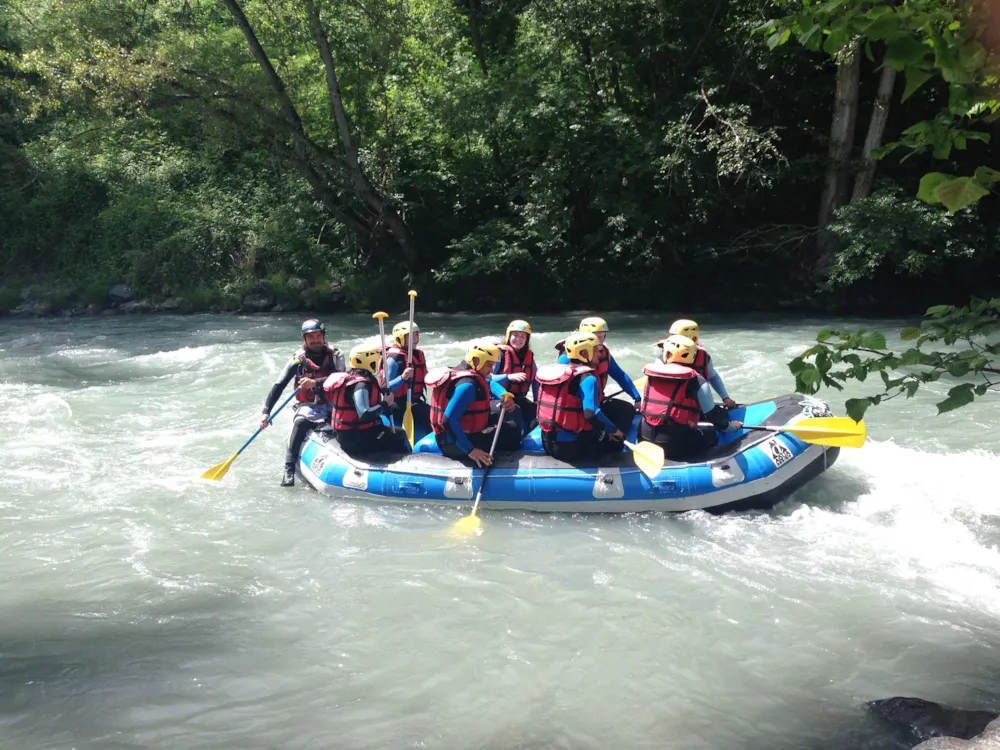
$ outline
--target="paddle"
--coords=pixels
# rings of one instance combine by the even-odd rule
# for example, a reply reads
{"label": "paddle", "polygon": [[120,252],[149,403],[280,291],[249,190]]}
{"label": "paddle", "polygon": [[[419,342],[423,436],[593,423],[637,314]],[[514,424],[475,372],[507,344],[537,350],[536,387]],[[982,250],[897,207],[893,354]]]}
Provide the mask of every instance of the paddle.
{"label": "paddle", "polygon": [[[414,425],[412,411],[412,398],[413,380],[411,375],[408,385],[407,400],[403,420],[403,428],[412,449],[415,444]],[[413,336],[414,311],[415,299],[418,293],[411,289],[408,293],[410,298],[407,366],[412,368]]]}
{"label": "paddle", "polygon": [[[782,426],[744,425],[743,429],[782,433],[788,433],[807,443],[838,447],[859,448],[863,446],[867,433],[864,421],[856,422],[848,417],[818,417],[804,419],[792,425]],[[707,423],[699,423],[699,426],[712,426]]]}
{"label": "paddle", "polygon": [[[265,428],[259,427],[255,433],[244,443],[242,447],[227,460],[217,465],[212,467],[202,474],[201,478],[217,481],[222,479],[228,472],[230,467],[235,460]],[[291,394],[267,419],[267,423],[271,424],[273,420],[277,415],[296,395],[301,388],[296,388]]]}
{"label": "paddle", "polygon": [[[373,314],[372,317],[378,320],[381,343],[383,383],[382,384],[384,392],[388,392],[388,380],[387,357],[384,327],[384,320],[388,317],[388,313],[380,311]],[[396,433],[393,419],[391,413],[389,416],[389,423],[392,433]]]}
{"label": "paddle", "polygon": [[[482,524],[481,519],[477,515],[487,478],[492,465],[492,463],[484,468],[481,484],[477,493],[472,511],[470,515],[459,519],[454,525],[453,530],[462,533],[471,533],[480,528]],[[494,456],[505,413],[501,410],[489,454],[491,458]],[[513,394],[505,393],[503,399],[513,398]]]}
{"label": "paddle", "polygon": [[655,478],[663,468],[665,459],[663,448],[655,443],[647,441],[641,442],[637,445],[624,440],[624,445],[631,450],[637,467],[650,479]]}

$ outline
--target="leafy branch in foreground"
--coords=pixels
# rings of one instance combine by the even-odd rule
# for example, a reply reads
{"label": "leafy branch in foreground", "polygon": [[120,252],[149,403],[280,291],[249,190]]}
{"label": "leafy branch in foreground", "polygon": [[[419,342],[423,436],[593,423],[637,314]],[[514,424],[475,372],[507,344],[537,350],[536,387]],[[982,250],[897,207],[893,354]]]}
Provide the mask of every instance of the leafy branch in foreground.
{"label": "leafy branch in foreground", "polygon": [[901,340],[915,343],[899,355],[888,348],[885,334],[875,331],[821,330],[817,337],[817,343],[790,362],[789,367],[796,379],[796,392],[814,395],[823,385],[843,390],[842,383],[849,380],[865,381],[869,375],[877,372],[882,381],[883,391],[875,396],[848,399],[845,404],[848,415],[859,422],[869,407],[903,394],[910,399],[924,383],[934,382],[946,376],[965,380],[949,389],[947,397],[937,403],[939,414],[967,405],[990,390],[1000,386],[1000,297],[989,300],[974,299],[966,306],[937,305],[929,308],[919,328],[903,328],[900,333]]}

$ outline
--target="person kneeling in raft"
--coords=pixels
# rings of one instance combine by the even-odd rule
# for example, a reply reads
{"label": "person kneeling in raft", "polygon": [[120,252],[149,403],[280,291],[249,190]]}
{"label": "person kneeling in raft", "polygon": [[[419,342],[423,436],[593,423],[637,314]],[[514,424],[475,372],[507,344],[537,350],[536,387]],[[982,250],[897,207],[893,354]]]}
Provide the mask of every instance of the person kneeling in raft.
{"label": "person kneeling in raft", "polygon": [[592,333],[577,333],[567,338],[563,346],[568,363],[548,365],[540,367],[536,376],[539,382],[538,420],[541,427],[543,448],[547,454],[557,459],[571,463],[596,461],[601,453],[610,453],[622,450],[625,434],[621,428],[631,425],[617,425],[602,410],[600,403],[599,381],[593,365],[598,356],[599,339]]}
{"label": "person kneeling in raft", "polygon": [[[425,353],[419,348],[420,328],[415,322],[411,328],[409,321],[404,321],[395,325],[392,330],[393,344],[386,349],[388,388],[394,397],[394,401],[386,412],[387,416],[397,425],[401,424],[404,417],[408,392],[412,389],[411,412],[415,426],[426,430],[430,429],[429,408],[424,395],[427,371]],[[412,335],[412,360],[408,358],[409,339]]]}
{"label": "person kneeling in raft", "polygon": [[[681,319],[674,322],[670,327],[668,335],[678,335],[687,337],[694,341],[697,347],[697,353],[694,361],[691,366],[699,374],[706,379],[720,397],[727,408],[736,408],[737,404],[729,395],[721,377],[717,372],[712,361],[712,357],[707,351],[700,340],[700,328],[697,322],[687,319]],[[662,349],[666,338],[657,342],[657,347]]]}
{"label": "person kneeling in raft", "polygon": [[[536,423],[536,411],[538,384],[535,380],[537,370],[530,344],[532,329],[529,323],[523,320],[514,320],[507,327],[503,343],[498,344],[501,360],[494,366],[491,380],[504,386],[514,397],[514,401],[521,411],[525,434],[531,431]],[[530,391],[534,400],[527,399]]]}
{"label": "person kneeling in raft", "polygon": [[[692,367],[698,352],[696,343],[685,336],[671,335],[663,343],[663,362],[656,362],[646,366],[643,371],[647,378],[640,410],[642,417],[639,428],[639,439],[655,442],[663,447],[666,458],[673,460],[685,460],[702,452],[718,443],[717,430],[729,433],[735,432],[742,428],[742,421],[729,421],[726,409],[716,405],[708,382]],[[697,426],[702,413],[714,425],[702,428]]]}
{"label": "person kneeling in raft", "polygon": [[408,452],[409,446],[404,433],[400,430],[392,433],[383,423],[380,416],[393,404],[394,398],[391,392],[386,393],[383,400],[375,373],[379,370],[380,349],[360,344],[351,350],[348,357],[349,371],[333,373],[323,382],[323,389],[332,407],[331,424],[336,432],[337,439],[344,451],[353,457],[384,451]]}
{"label": "person kneeling in raft", "polygon": [[[617,363],[604,342],[610,329],[606,321],[599,317],[589,317],[582,320],[579,325],[579,333],[592,333],[597,337],[599,344],[594,361],[590,364],[594,369],[599,385],[600,408],[614,423],[626,429],[630,426],[636,410],[621,399],[603,398],[609,376],[621,387],[622,391],[632,398],[636,408],[641,402],[641,396],[632,380]],[[561,352],[557,362],[561,364],[569,364],[569,359],[564,350],[565,341],[556,342],[555,348]]]}
{"label": "person kneeling in raft", "polygon": [[[432,387],[430,422],[438,445],[443,455],[461,460],[469,459],[480,467],[492,465],[493,460],[489,453],[495,430],[501,418],[504,422],[497,444],[497,450],[514,451],[519,450],[522,437],[522,418],[519,410],[502,386],[486,379],[500,358],[499,347],[489,344],[471,346],[462,363],[455,367],[444,368],[430,372],[426,383]],[[491,397],[499,401],[491,403]]]}

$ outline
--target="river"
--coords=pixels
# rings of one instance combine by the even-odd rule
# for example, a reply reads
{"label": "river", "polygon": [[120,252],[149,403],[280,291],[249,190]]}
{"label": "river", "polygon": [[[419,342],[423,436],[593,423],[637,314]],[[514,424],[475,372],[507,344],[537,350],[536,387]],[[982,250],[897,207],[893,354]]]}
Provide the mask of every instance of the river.
{"label": "river", "polygon": [[[933,403],[949,386],[941,381],[911,400],[896,399],[869,412],[869,444],[843,453],[837,465],[769,513],[600,516],[486,512],[481,536],[459,541],[445,532],[459,514],[450,509],[329,500],[305,486],[278,487],[289,414],[284,413],[239,459],[221,484],[199,480],[200,472],[230,456],[254,430],[266,391],[296,344],[299,317],[202,315],[0,322],[0,515],[0,748],[385,748],[774,750],[902,747],[865,716],[863,701],[907,694],[973,708],[995,705],[1000,662],[1000,490],[1000,396],[937,418]],[[865,325],[865,321],[703,316],[703,337],[736,400],[747,401],[792,390],[787,364],[825,325]],[[431,366],[458,360],[472,336],[502,331],[507,317],[418,315]],[[611,349],[634,377],[671,320],[665,315],[609,314]],[[533,347],[544,361],[580,316],[534,317]],[[329,338],[347,348],[374,331],[368,315],[341,315],[328,318]],[[874,324],[891,335],[915,321],[881,320]],[[823,392],[841,415],[844,395]]]}

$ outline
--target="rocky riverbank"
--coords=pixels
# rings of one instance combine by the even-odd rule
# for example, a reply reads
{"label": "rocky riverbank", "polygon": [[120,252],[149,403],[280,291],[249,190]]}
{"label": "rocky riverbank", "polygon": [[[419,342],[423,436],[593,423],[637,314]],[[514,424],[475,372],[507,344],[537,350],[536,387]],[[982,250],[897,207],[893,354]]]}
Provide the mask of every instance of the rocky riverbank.
{"label": "rocky riverbank", "polygon": [[113,284],[105,295],[90,293],[86,298],[63,287],[32,284],[19,289],[6,288],[0,308],[0,314],[15,317],[118,315],[209,312],[276,313],[303,310],[327,312],[343,309],[347,303],[341,284],[335,281],[312,284],[300,277],[291,277],[279,287],[266,280],[259,281],[243,291],[199,290],[174,294],[165,288],[155,295],[142,297],[124,283]]}

